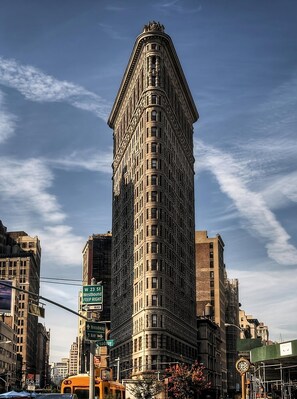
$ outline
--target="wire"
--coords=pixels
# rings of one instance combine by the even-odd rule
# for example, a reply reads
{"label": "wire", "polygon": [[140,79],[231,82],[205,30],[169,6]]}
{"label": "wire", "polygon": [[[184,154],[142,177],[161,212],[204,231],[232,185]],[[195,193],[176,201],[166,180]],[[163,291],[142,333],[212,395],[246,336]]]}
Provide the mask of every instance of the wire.
{"label": "wire", "polygon": [[80,287],[83,285],[79,284],[64,283],[60,283],[57,281],[44,281],[40,280],[41,283],[52,284],[67,285],[74,285],[76,287]]}
{"label": "wire", "polygon": [[62,278],[50,277],[46,277],[40,276],[40,279],[44,279],[55,280],[72,281],[82,282],[81,281],[83,280],[70,279]]}
{"label": "wire", "polygon": [[63,282],[51,281],[44,281],[40,280],[41,283],[54,284],[62,285],[75,286],[81,287],[82,285],[83,284],[67,283]]}

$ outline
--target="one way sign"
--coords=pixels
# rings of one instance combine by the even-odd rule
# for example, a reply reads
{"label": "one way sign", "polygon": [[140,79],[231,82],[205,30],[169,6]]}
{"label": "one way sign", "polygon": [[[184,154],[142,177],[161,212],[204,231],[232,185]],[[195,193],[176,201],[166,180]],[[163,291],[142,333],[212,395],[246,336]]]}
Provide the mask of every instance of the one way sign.
{"label": "one way sign", "polygon": [[105,336],[105,325],[97,322],[86,321],[86,339],[93,340],[97,341],[104,340]]}

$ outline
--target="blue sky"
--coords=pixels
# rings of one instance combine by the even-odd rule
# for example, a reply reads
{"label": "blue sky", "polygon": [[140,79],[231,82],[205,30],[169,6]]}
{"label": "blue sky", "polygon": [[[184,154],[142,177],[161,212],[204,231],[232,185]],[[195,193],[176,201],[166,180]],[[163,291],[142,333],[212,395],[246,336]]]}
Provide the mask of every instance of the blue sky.
{"label": "blue sky", "polygon": [[[229,278],[239,278],[240,301],[244,310],[269,326],[271,339],[280,340],[297,339],[297,319],[291,316],[297,312],[296,284],[297,248],[297,40],[297,3],[293,0],[153,0],[149,2],[130,0],[122,1],[80,0],[1,0],[0,22],[0,218],[9,230],[24,230],[31,235],[40,236],[42,248],[42,277],[54,277],[56,284],[42,282],[42,295],[76,310],[78,286],[59,285],[59,278],[81,279],[82,249],[89,235],[111,230],[111,191],[112,133],[106,123],[136,38],[149,20],[161,21],[174,43],[200,116],[195,126],[196,188],[196,230],[207,230],[209,236],[220,233],[225,243],[225,262]],[[45,324],[51,331],[51,358],[54,362],[67,355],[77,332],[77,318],[47,304]]]}

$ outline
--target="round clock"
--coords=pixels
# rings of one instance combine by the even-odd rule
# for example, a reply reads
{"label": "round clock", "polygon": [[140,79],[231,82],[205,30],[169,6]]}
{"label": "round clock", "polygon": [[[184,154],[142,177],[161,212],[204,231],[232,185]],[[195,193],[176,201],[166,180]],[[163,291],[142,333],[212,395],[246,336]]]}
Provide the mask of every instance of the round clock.
{"label": "round clock", "polygon": [[250,367],[250,363],[247,359],[243,358],[241,358],[237,361],[236,366],[236,368],[238,372],[242,374],[246,373],[249,369]]}

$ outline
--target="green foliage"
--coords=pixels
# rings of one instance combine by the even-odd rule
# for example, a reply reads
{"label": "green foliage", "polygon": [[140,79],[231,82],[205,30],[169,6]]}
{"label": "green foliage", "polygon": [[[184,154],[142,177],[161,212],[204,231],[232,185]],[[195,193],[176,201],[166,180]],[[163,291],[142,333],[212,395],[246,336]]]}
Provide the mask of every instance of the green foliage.
{"label": "green foliage", "polygon": [[192,398],[198,395],[203,391],[210,389],[210,385],[204,372],[205,368],[200,364],[196,361],[191,367],[185,364],[176,364],[169,367],[166,371],[169,375],[168,382],[168,392],[171,393],[174,398],[179,399],[185,399]]}
{"label": "green foliage", "polygon": [[164,389],[164,385],[163,382],[158,380],[155,374],[146,374],[134,380],[131,384],[127,385],[127,391],[137,399],[152,399]]}

